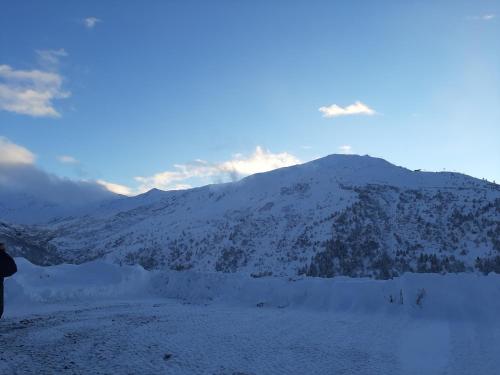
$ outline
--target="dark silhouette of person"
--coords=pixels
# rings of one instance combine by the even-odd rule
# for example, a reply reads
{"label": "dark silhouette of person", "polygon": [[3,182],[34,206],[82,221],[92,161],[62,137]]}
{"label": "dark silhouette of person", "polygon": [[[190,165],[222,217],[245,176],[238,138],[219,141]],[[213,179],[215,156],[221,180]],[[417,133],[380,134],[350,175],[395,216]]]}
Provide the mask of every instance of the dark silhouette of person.
{"label": "dark silhouette of person", "polygon": [[15,262],[11,256],[6,253],[6,247],[4,243],[0,243],[0,320],[2,316],[4,309],[4,278],[11,276],[17,272],[17,267]]}

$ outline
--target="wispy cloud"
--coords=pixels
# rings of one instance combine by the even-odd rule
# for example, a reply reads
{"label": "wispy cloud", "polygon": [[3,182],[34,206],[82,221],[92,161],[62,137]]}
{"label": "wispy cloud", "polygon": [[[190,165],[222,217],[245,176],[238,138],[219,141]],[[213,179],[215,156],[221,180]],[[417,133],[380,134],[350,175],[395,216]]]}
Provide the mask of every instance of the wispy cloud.
{"label": "wispy cloud", "polygon": [[98,23],[102,22],[102,20],[95,17],[88,17],[84,19],[83,18],[83,23],[87,29],[93,29],[97,24]]}
{"label": "wispy cloud", "polygon": [[162,190],[175,190],[184,189],[192,187],[192,180],[205,181],[210,180],[214,182],[233,181],[238,179],[255,173],[264,172],[283,167],[294,165],[300,163],[299,159],[287,152],[275,153],[258,146],[252,154],[246,157],[241,154],[234,155],[232,159],[218,163],[212,163],[199,159],[187,164],[176,164],[173,169],[158,173],[151,176],[141,177],[136,177],[135,180],[140,184],[137,189],[129,189],[136,194],[144,192],[154,188],[158,188]]}
{"label": "wispy cloud", "polygon": [[60,59],[69,55],[63,48],[56,50],[37,50],[35,51],[37,55],[39,65],[46,69],[50,71],[58,69],[60,64]]}
{"label": "wispy cloud", "polygon": [[323,106],[319,108],[319,112],[323,113],[323,117],[327,118],[331,118],[335,117],[353,115],[372,115],[376,114],[376,111],[359,101],[357,101],[353,104],[349,105],[345,107],[341,107],[337,104],[333,104],[329,106]]}
{"label": "wispy cloud", "polygon": [[482,18],[482,19],[487,21],[490,20],[494,19],[497,16],[494,14],[485,14],[487,15],[483,15]]}
{"label": "wispy cloud", "polygon": [[[135,178],[137,185],[133,187],[104,180],[72,180],[55,176],[40,169],[35,165],[36,158],[34,154],[26,148],[12,142],[8,139],[0,136],[0,190],[20,192],[25,192],[55,202],[78,201],[78,196],[82,194],[90,201],[102,199],[111,196],[109,192],[124,195],[131,196],[143,193],[153,188],[164,190],[182,190],[209,183],[233,181],[255,173],[264,172],[300,163],[299,159],[287,152],[275,153],[258,146],[251,155],[247,156],[236,154],[231,159],[217,163],[212,163],[200,160],[184,164],[176,164],[172,169],[149,176]],[[70,155],[62,155],[57,158],[61,162],[78,166],[82,163]]]}
{"label": "wispy cloud", "polygon": [[0,164],[17,165],[28,165],[33,164],[35,160],[35,156],[32,152],[25,148],[12,142],[8,139],[4,137],[0,136]]}
{"label": "wispy cloud", "polygon": [[60,57],[68,55],[64,50],[48,50],[44,51],[36,51],[39,59],[45,70],[17,70],[8,65],[0,65],[0,110],[37,117],[60,117],[60,113],[54,108],[53,101],[57,99],[63,99],[70,96],[70,92],[63,90],[63,78],[57,71],[57,65]]}
{"label": "wispy cloud", "polygon": [[352,154],[352,146],[348,145],[343,145],[339,147],[339,152],[342,154]]}
{"label": "wispy cloud", "polygon": [[490,21],[496,18],[496,14],[490,13],[491,14],[486,14],[475,16],[468,17],[469,19],[479,21]]}
{"label": "wispy cloud", "polygon": [[109,191],[118,194],[127,196],[131,196],[135,194],[133,189],[121,184],[113,183],[103,180],[97,180],[97,183],[105,188]]}
{"label": "wispy cloud", "polygon": [[78,164],[79,162],[77,159],[69,155],[61,155],[57,157],[57,159],[58,161],[65,164]]}

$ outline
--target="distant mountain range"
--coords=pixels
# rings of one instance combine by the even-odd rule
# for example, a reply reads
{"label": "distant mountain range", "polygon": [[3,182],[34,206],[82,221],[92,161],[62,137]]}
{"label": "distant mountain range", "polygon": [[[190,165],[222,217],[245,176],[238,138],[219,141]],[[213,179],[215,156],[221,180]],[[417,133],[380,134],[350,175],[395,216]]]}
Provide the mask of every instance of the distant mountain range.
{"label": "distant mountain range", "polygon": [[308,163],[253,175],[237,182],[207,186],[183,191],[160,191],[155,189],[135,197],[123,197],[102,202],[95,207],[45,224],[25,225],[9,223],[0,211],[0,239],[6,241],[15,255],[23,256],[38,264],[80,263],[99,258],[122,264],[140,264],[148,269],[171,269],[247,273],[256,277],[272,275],[293,276],[300,274],[324,277],[340,275],[388,278],[406,272],[500,272],[500,186],[457,173],[412,171],[391,164],[382,159],[351,155],[332,155]]}
{"label": "distant mountain range", "polygon": [[43,198],[34,193],[3,191],[0,185],[0,220],[7,222],[19,224],[40,224],[75,215],[83,215],[94,210],[101,204],[121,198],[122,196],[109,192],[104,192],[96,196],[91,194],[90,198],[85,196],[86,191],[82,189],[80,194],[75,193],[71,200],[65,197],[62,199],[51,199]]}

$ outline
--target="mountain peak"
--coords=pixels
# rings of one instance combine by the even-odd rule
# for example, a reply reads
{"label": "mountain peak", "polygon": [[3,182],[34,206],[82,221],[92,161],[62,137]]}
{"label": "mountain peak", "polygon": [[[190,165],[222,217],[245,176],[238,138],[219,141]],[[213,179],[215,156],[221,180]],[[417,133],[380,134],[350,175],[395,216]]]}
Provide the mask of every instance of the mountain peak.
{"label": "mountain peak", "polygon": [[377,165],[387,167],[396,167],[395,165],[381,158],[375,157],[369,155],[347,154],[331,154],[324,157],[316,159],[304,164],[314,163],[323,164],[329,164],[333,166],[373,166]]}
{"label": "mountain peak", "polygon": [[495,240],[500,192],[495,186],[464,175],[448,173],[417,172],[396,166],[382,159],[368,156],[334,154],[307,163],[253,175],[238,182],[192,189],[187,192],[165,192],[155,188],[137,197],[123,198],[109,203],[83,217],[75,217],[45,226],[39,235],[31,233],[24,242],[20,242],[14,230],[4,230],[0,233],[18,254],[29,254],[28,244],[37,253],[42,247],[54,259],[70,262],[80,262],[101,257],[122,264],[140,264],[147,268],[195,269],[202,271],[240,272],[293,276],[302,271],[310,275],[327,277],[338,275],[387,277],[404,272],[460,272],[474,269],[478,257],[485,260],[476,267],[484,272],[489,270],[491,257],[498,253],[500,246]]}

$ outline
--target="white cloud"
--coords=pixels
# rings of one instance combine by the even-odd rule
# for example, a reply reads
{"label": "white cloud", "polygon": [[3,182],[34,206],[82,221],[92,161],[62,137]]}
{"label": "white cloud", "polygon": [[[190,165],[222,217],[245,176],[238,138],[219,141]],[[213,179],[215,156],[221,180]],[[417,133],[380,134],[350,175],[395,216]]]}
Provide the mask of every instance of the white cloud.
{"label": "white cloud", "polygon": [[280,153],[273,153],[258,146],[252,155],[245,157],[241,154],[237,154],[230,160],[218,163],[211,163],[201,160],[186,164],[178,164],[174,165],[174,170],[165,171],[146,177],[136,177],[135,180],[141,184],[136,191],[140,192],[144,192],[154,188],[158,188],[164,190],[170,190],[190,188],[192,186],[187,181],[191,179],[205,179],[209,178],[215,181],[235,180],[255,173],[264,172],[283,167],[294,165],[300,163],[299,159],[292,155],[286,152]]}
{"label": "white cloud", "polygon": [[342,154],[352,154],[352,146],[348,145],[343,145],[339,147],[339,152]]}
{"label": "white cloud", "polygon": [[172,186],[170,190],[184,190],[193,188],[193,186],[189,184],[184,184],[180,183],[182,184],[176,184]]}
{"label": "white cloud", "polygon": [[5,197],[11,194],[26,194],[48,202],[65,205],[85,204],[111,198],[114,196],[110,191],[94,181],[78,180],[73,180],[60,177],[44,171],[36,166],[35,161],[35,155],[29,150],[22,146],[16,144],[4,137],[0,137],[0,197]]}
{"label": "white cloud", "polygon": [[65,164],[76,164],[80,162],[75,158],[71,156],[67,155],[61,155],[57,157],[58,161]]}
{"label": "white cloud", "polygon": [[5,165],[28,165],[33,164],[35,160],[35,156],[32,152],[25,148],[12,142],[4,137],[0,136],[0,164]]}
{"label": "white cloud", "polygon": [[[146,192],[152,189],[158,186],[142,186],[138,188],[132,188],[128,186],[120,184],[110,182],[103,180],[97,180],[96,182],[107,190],[113,193],[128,196],[132,196]],[[186,184],[172,184],[167,187],[163,187],[162,190],[183,190],[192,188],[193,186]]]}
{"label": "white cloud", "polygon": [[319,108],[319,112],[323,113],[323,117],[328,118],[351,115],[373,115],[377,113],[366,105],[359,101],[357,101],[353,104],[349,105],[345,107],[341,107],[336,104],[333,104],[329,106],[323,106]]}
{"label": "white cloud", "polygon": [[97,24],[98,23],[102,22],[102,20],[95,17],[88,17],[84,19],[83,22],[86,28],[91,29],[93,29]]}
{"label": "white cloud", "polygon": [[60,63],[60,57],[68,57],[68,53],[62,48],[58,50],[37,50],[35,51],[37,55],[39,64],[48,70],[53,70],[58,68]]}
{"label": "white cloud", "polygon": [[240,176],[244,176],[256,173],[268,171],[283,167],[294,165],[300,163],[298,159],[292,155],[286,152],[275,154],[258,146],[253,154],[249,157],[245,158],[240,154],[235,156],[235,158],[217,165],[217,169],[221,172],[231,174],[235,173]]}
{"label": "white cloud", "polygon": [[97,180],[96,182],[100,185],[104,187],[109,191],[114,193],[123,195],[130,196],[134,195],[133,189],[132,189],[128,187],[127,186],[109,182],[102,180]]}
{"label": "white cloud", "polygon": [[46,70],[17,70],[8,65],[0,65],[0,110],[18,113],[35,117],[60,117],[60,113],[53,107],[53,101],[57,99],[61,99],[69,97],[70,93],[62,89],[63,82],[63,78],[56,70],[59,58],[68,54],[63,50],[56,51],[48,50],[46,51],[37,51],[40,62],[44,66]]}
{"label": "white cloud", "polygon": [[489,21],[494,19],[495,17],[496,19],[496,14],[486,14],[482,15],[469,17],[469,19],[481,21]]}
{"label": "white cloud", "polygon": [[[0,136],[0,191],[26,192],[55,202],[78,201],[78,197],[83,194],[90,201],[112,197],[109,192],[129,196],[136,195],[147,191],[153,188],[164,190],[182,190],[212,182],[221,182],[235,180],[251,174],[267,171],[300,163],[299,159],[287,152],[273,153],[258,146],[250,156],[239,154],[234,155],[232,159],[218,163],[211,163],[201,160],[196,160],[191,163],[174,165],[173,170],[165,171],[150,176],[134,178],[140,185],[132,187],[103,180],[72,180],[56,176],[39,169],[35,164],[35,156],[31,151]],[[78,160],[68,155],[62,155],[57,158],[61,162],[79,165]]]}

